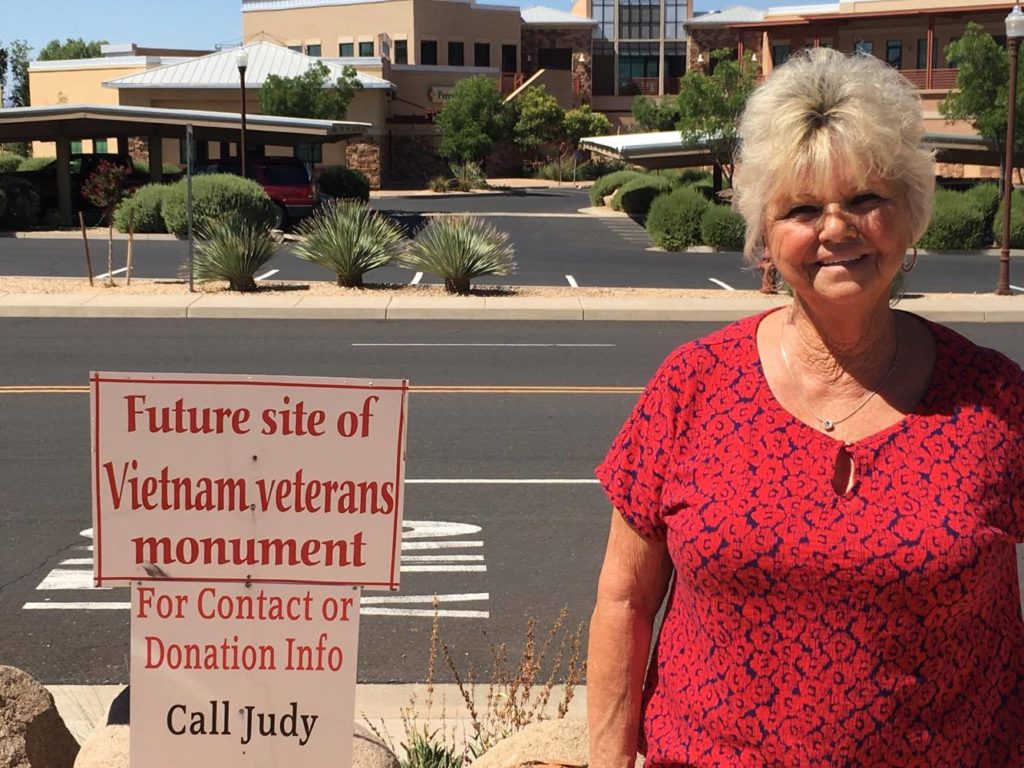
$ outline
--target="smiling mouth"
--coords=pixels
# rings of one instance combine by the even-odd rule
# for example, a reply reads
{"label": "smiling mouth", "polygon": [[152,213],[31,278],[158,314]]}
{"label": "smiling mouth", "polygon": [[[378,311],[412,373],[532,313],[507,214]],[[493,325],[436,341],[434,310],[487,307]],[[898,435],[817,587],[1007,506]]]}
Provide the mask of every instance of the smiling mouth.
{"label": "smiling mouth", "polygon": [[849,266],[858,263],[866,258],[867,254],[862,254],[854,257],[836,258],[818,261],[818,267],[826,267]]}

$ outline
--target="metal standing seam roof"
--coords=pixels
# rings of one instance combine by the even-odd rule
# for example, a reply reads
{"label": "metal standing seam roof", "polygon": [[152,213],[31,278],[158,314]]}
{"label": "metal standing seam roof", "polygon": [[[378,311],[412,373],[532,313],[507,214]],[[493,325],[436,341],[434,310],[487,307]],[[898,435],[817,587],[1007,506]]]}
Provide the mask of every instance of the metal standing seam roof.
{"label": "metal standing seam roof", "polygon": [[[243,0],[242,7],[242,12],[274,11],[301,8],[350,5],[358,5],[370,3],[388,2],[391,0]],[[474,0],[444,0],[448,2],[456,2],[469,5],[474,10],[519,11],[519,6],[490,5],[477,4]]]}
{"label": "metal standing seam roof", "polygon": [[568,25],[595,26],[598,22],[592,18],[579,16],[566,12],[540,5],[536,5],[521,9],[521,17],[524,24],[551,25],[563,26]]}
{"label": "metal standing seam roof", "polygon": [[721,10],[713,11],[693,17],[685,21],[685,25],[689,27],[696,26],[716,26],[734,23],[745,23],[762,21],[766,11],[754,9],[746,6],[732,6]]}
{"label": "metal standing seam roof", "polygon": [[[104,82],[104,87],[119,89],[124,88],[162,88],[223,89],[239,87],[239,74],[236,58],[239,49],[235,48],[151,69]],[[246,74],[247,87],[261,88],[268,76],[295,77],[304,73],[318,61],[327,67],[333,77],[341,77],[344,67],[330,61],[308,56],[284,47],[265,42],[256,42],[245,46],[249,59]],[[362,87],[373,89],[390,89],[395,87],[389,81],[363,73],[357,73]]]}

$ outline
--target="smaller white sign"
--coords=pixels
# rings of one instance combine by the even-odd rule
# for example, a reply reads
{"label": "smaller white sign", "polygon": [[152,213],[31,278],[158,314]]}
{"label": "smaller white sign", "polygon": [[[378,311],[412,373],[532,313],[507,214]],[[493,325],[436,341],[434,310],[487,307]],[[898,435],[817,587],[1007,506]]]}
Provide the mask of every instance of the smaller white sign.
{"label": "smaller white sign", "polygon": [[359,588],[273,584],[146,582],[132,586],[131,647],[131,709],[130,768],[178,768],[185,766],[243,766],[257,768],[312,765],[351,765],[351,756],[358,645]]}

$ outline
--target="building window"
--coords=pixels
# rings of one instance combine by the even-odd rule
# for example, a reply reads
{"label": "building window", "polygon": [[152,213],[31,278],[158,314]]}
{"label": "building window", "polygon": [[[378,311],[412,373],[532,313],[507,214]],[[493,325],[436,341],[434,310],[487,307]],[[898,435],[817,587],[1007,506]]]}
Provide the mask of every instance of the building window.
{"label": "building window", "polygon": [[598,23],[594,29],[593,35],[595,39],[610,40],[614,40],[614,0],[593,0],[593,8],[592,17]]}
{"label": "building window", "polygon": [[406,40],[395,40],[393,44],[394,62],[396,64],[408,64],[408,44]]}
{"label": "building window", "polygon": [[855,43],[855,52],[868,55],[873,55],[873,43],[870,41],[860,40]]}
{"label": "building window", "polygon": [[501,59],[501,72],[519,72],[518,51],[518,46],[513,44],[503,44],[501,50],[502,54]]}
{"label": "building window", "polygon": [[618,59],[619,75],[619,95],[635,95],[640,94],[657,95],[658,91],[660,46],[656,43],[620,43]]}
{"label": "building window", "polygon": [[71,154],[82,154],[82,140],[74,140],[70,142],[70,150]]}
{"label": "building window", "polygon": [[437,53],[438,47],[437,41],[429,40],[422,40],[420,44],[420,64],[436,66],[438,57]]}
{"label": "building window", "polygon": [[594,41],[592,48],[593,53],[592,72],[592,90],[594,95],[615,95],[614,71],[615,54],[613,42]]}
{"label": "building window", "polygon": [[665,76],[665,94],[677,94],[679,90],[679,82],[685,73],[686,49],[686,43],[680,42],[665,42],[664,70]]}
{"label": "building window", "polygon": [[354,44],[350,42],[348,43],[339,43],[339,57],[354,57]]}
{"label": "building window", "polygon": [[101,154],[106,154],[109,152],[107,139],[95,139],[93,145],[94,153]]}
{"label": "building window", "polygon": [[322,57],[322,46],[319,44],[312,44],[307,46],[306,53],[308,56],[315,57]]}
{"label": "building window", "polygon": [[490,67],[490,43],[474,43],[474,65],[477,67]]}
{"label": "building window", "polygon": [[619,11],[619,39],[650,40],[660,38],[660,4],[651,0],[620,0]]}
{"label": "building window", "polygon": [[374,45],[372,41],[367,42],[359,42],[358,46],[359,56],[362,57],[372,57],[374,54]]}
{"label": "building window", "polygon": [[902,65],[902,40],[888,40],[886,46],[886,62],[894,68],[901,69]]}
{"label": "building window", "polygon": [[664,0],[665,6],[665,27],[664,34],[666,39],[686,39],[687,35],[684,26],[687,16],[687,6],[685,0]]}
{"label": "building window", "polygon": [[292,45],[288,46],[288,49],[295,52],[302,53],[303,53],[303,47],[300,43],[299,45]]}
{"label": "building window", "polygon": [[791,55],[791,46],[788,44],[775,44],[771,46],[773,66],[778,67],[785,63]]}
{"label": "building window", "polygon": [[464,44],[461,42],[449,42],[447,46],[448,55],[447,62],[448,66],[464,66]]}

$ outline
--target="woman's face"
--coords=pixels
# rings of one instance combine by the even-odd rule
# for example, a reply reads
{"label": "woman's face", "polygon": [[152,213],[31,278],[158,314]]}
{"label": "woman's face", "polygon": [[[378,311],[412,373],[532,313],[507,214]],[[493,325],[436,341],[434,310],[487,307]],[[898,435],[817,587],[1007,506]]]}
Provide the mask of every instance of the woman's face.
{"label": "woman's face", "polygon": [[831,305],[846,311],[860,305],[867,308],[888,300],[890,287],[900,267],[911,240],[908,212],[901,186],[893,181],[875,178],[859,184],[847,174],[837,173],[817,192],[796,190],[783,192],[768,205],[765,217],[765,249],[780,274],[792,288],[797,299],[824,309]]}

